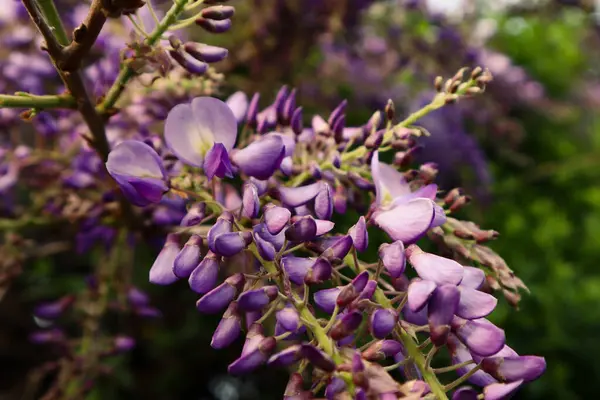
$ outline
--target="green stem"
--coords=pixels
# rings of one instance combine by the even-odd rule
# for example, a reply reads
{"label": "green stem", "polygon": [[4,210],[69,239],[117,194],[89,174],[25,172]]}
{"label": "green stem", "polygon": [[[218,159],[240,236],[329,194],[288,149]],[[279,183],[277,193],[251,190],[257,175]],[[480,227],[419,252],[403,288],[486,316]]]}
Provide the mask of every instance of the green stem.
{"label": "green stem", "polygon": [[58,41],[61,45],[66,46],[70,43],[68,36],[64,27],[53,0],[37,0],[36,2],[39,8],[45,17],[49,25]]}
{"label": "green stem", "polygon": [[75,109],[77,106],[74,98],[69,95],[32,95],[28,94],[26,95],[0,95],[0,108],[32,108],[40,110],[49,108],[54,109],[58,108]]}
{"label": "green stem", "polygon": [[[119,75],[107,93],[103,102],[97,107],[97,111],[102,114],[103,114],[112,109],[123,92],[125,88],[126,83],[136,75],[135,71],[125,62],[122,66]],[[144,42],[145,45],[152,46],[157,43],[170,26],[175,22],[178,16],[183,10],[188,1],[189,0],[174,0],[173,4],[160,23],[156,26],[154,30]]]}
{"label": "green stem", "polygon": [[444,373],[454,371],[458,369],[462,368],[475,363],[475,361],[473,360],[469,360],[464,362],[446,367],[436,368],[433,369],[435,373]]}
{"label": "green stem", "polygon": [[444,387],[444,390],[449,391],[459,386],[465,382],[477,372],[481,369],[481,364],[478,364],[473,368],[456,380],[449,384]]}
{"label": "green stem", "polygon": [[[417,345],[409,334],[405,330],[400,327],[397,327],[396,331],[408,354],[408,357],[412,359],[420,371],[425,381],[429,386],[432,393],[436,396],[438,400],[449,400],[446,395],[444,386],[440,383],[435,374],[430,368],[427,368],[426,359],[420,351]],[[375,300],[385,308],[391,308],[392,306],[389,300],[384,294],[382,289],[378,287],[375,292]]]}

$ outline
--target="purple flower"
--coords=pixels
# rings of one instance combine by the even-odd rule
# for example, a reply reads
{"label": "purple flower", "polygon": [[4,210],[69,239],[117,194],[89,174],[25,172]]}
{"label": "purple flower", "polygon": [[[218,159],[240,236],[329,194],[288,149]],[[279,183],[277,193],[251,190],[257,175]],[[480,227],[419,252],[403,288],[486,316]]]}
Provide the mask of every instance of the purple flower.
{"label": "purple flower", "polygon": [[349,304],[357,298],[361,293],[366,286],[369,280],[369,275],[368,271],[363,271],[358,275],[347,285],[342,288],[338,295],[336,299],[336,304],[340,307],[344,307]]}
{"label": "purple flower", "polygon": [[237,302],[232,302],[224,314],[212,337],[211,346],[216,349],[221,349],[227,347],[237,339],[241,331],[241,319],[238,313]]}
{"label": "purple flower", "polygon": [[245,281],[244,275],[241,273],[236,273],[226,279],[224,283],[216,287],[207,293],[200,299],[196,302],[197,309],[201,312],[210,314],[218,312],[228,306],[242,289],[244,285]]}
{"label": "purple flower", "polygon": [[338,341],[345,338],[353,333],[359,326],[362,321],[362,313],[356,309],[345,314],[335,322],[332,328],[331,327],[330,335],[332,339]]}
{"label": "purple flower", "polygon": [[417,245],[411,245],[406,250],[406,255],[408,260],[421,278],[427,280],[434,282],[438,285],[447,284],[458,285],[463,278],[464,268],[459,264],[456,261],[429,253],[423,252]]}
{"label": "purple flower", "polygon": [[458,288],[460,292],[460,299],[456,313],[460,317],[467,319],[476,319],[484,317],[490,314],[495,308],[497,303],[497,299],[491,295],[463,285],[462,281]]}
{"label": "purple flower", "polygon": [[363,358],[369,361],[379,361],[384,359],[388,357],[391,357],[403,351],[403,345],[395,340],[381,340],[376,342],[367,348],[362,354]]}
{"label": "purple flower", "polygon": [[332,273],[332,266],[326,259],[320,258],[316,259],[312,258],[305,258],[292,256],[288,256],[283,258],[281,262],[286,275],[290,280],[292,282],[298,285],[302,285],[305,283],[316,283],[321,282],[330,278]]}
{"label": "purple flower", "polygon": [[245,93],[241,91],[237,91],[230,96],[226,99],[226,103],[230,108],[238,123],[242,123],[245,118],[249,105],[248,97]]}
{"label": "purple flower", "polygon": [[318,195],[322,188],[322,182],[317,182],[312,184],[300,187],[280,187],[278,191],[280,199],[284,204],[290,207],[297,207],[305,204],[311,201]]}
{"label": "purple flower", "polygon": [[215,287],[217,282],[219,270],[219,263],[217,255],[209,252],[195,269],[191,273],[188,280],[190,288],[194,291],[201,294],[207,293]]}
{"label": "purple flower", "polygon": [[336,303],[338,297],[342,289],[343,288],[337,287],[326,289],[314,293],[314,299],[317,306],[324,311],[329,314],[333,313]]}
{"label": "purple flower", "polygon": [[515,382],[505,384],[503,383],[494,383],[489,385],[484,388],[484,400],[501,400],[509,398],[523,383],[523,379]]}
{"label": "purple flower", "polygon": [[289,221],[291,217],[291,213],[288,209],[281,207],[275,206],[270,204],[265,207],[264,212],[264,219],[266,227],[270,234],[277,235],[286,226]]}
{"label": "purple flower", "polygon": [[301,352],[302,344],[297,344],[289,347],[285,349],[280,352],[273,355],[267,360],[267,366],[280,367],[288,366],[300,360],[301,358]]}
{"label": "purple flower", "polygon": [[227,151],[223,144],[219,143],[215,143],[206,154],[204,162],[204,173],[210,181],[215,175],[219,178],[227,177],[232,178],[233,176],[232,168]]}
{"label": "purple flower", "polygon": [[240,310],[245,311],[257,311],[262,309],[266,306],[271,302],[277,298],[278,294],[278,290],[276,286],[266,286],[259,289],[252,290],[242,293],[238,299],[238,305]]}
{"label": "purple flower", "polygon": [[145,206],[151,203],[158,203],[161,199],[164,193],[168,190],[167,177],[162,161],[158,155],[151,147],[144,143],[138,141],[128,140],[120,143],[110,152],[106,163],[106,167],[109,173],[119,185],[124,194],[131,203],[138,206]]}
{"label": "purple flower", "polygon": [[232,160],[242,172],[249,176],[262,180],[268,179],[279,167],[285,155],[285,148],[283,140],[278,136],[274,135],[270,135],[251,143],[246,147],[233,153]]}
{"label": "purple flower", "polygon": [[496,357],[485,358],[482,362],[482,369],[500,381],[505,382],[512,382],[522,380],[526,382],[534,380],[540,377],[544,372],[546,368],[546,363],[544,357],[534,356],[500,357],[495,356]]}
{"label": "purple flower", "polygon": [[317,236],[317,224],[312,216],[305,216],[297,219],[291,226],[286,229],[285,233],[285,237],[291,242],[302,242],[309,241],[313,239]]}
{"label": "purple flower", "polygon": [[465,320],[455,316],[451,324],[453,331],[459,338],[469,349],[469,350],[482,356],[490,356],[498,352],[505,344],[505,332],[487,320],[483,318],[475,320]]}
{"label": "purple flower", "polygon": [[377,309],[371,314],[370,321],[370,326],[371,332],[374,337],[378,339],[382,339],[389,335],[393,330],[398,320],[398,315],[395,310],[389,309]]}
{"label": "purple flower", "polygon": [[[199,97],[192,100],[191,104],[180,104],[171,109],[166,119],[164,133],[165,141],[170,150],[183,162],[192,166],[206,168],[205,161],[207,154],[213,147],[215,143],[221,143],[227,153],[231,151],[237,138],[237,123],[236,118],[229,106],[220,100],[210,97]],[[214,156],[210,161],[214,161]],[[209,165],[213,170],[215,168]]]}
{"label": "purple flower", "polygon": [[336,367],[334,360],[327,354],[321,350],[314,346],[306,343],[303,343],[301,351],[302,357],[307,359],[311,364],[320,369],[324,371],[329,373],[334,371]]}
{"label": "purple flower", "polygon": [[187,278],[198,265],[201,258],[201,251],[200,246],[202,242],[201,236],[196,235],[192,235],[177,256],[174,261],[173,273],[180,278]]}
{"label": "purple flower", "polygon": [[455,285],[444,284],[436,288],[428,304],[428,319],[430,330],[430,336],[433,344],[438,347],[442,346],[446,343],[450,329],[450,324],[457,309],[460,295],[459,291]]}
{"label": "purple flower", "polygon": [[407,303],[406,305],[408,309],[413,312],[417,312],[421,310],[426,305],[433,294],[437,286],[434,282],[428,280],[414,279],[410,284],[408,288],[407,295]]}
{"label": "purple flower", "polygon": [[163,247],[149,271],[149,282],[160,285],[168,285],[178,280],[178,277],[173,273],[174,266],[174,262],[180,251],[178,236],[175,234],[169,234]]}
{"label": "purple flower", "polygon": [[258,190],[255,185],[251,183],[246,183],[243,188],[242,203],[242,210],[241,212],[242,216],[249,218],[257,218],[260,208],[260,201],[259,197]]}
{"label": "purple flower", "polygon": [[361,216],[356,224],[351,227],[348,232],[352,239],[353,244],[357,251],[361,252],[365,251],[368,247],[368,235],[365,217]]}
{"label": "purple flower", "polygon": [[228,372],[233,375],[239,375],[248,373],[265,363],[275,348],[276,344],[276,339],[272,337],[268,337],[261,340],[256,347],[242,356],[229,365]]}

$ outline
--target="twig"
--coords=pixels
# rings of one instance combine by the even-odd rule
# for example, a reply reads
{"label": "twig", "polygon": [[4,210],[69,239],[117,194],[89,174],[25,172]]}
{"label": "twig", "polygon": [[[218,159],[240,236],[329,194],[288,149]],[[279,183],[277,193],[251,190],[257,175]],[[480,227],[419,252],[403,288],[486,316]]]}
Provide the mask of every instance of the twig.
{"label": "twig", "polygon": [[40,110],[43,109],[55,109],[59,108],[74,109],[77,105],[75,99],[69,95],[32,95],[28,94],[26,95],[0,95],[0,108],[32,108]]}

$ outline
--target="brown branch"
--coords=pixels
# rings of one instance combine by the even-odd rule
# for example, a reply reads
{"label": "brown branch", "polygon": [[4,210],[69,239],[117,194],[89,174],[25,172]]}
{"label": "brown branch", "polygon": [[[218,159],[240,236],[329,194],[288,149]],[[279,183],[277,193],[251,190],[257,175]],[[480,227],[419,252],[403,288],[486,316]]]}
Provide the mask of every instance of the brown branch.
{"label": "brown branch", "polygon": [[45,48],[50,55],[59,55],[62,53],[63,47],[58,41],[52,29],[46,20],[43,14],[34,0],[23,0],[22,1],[28,12],[32,20],[35,24],[45,40]]}
{"label": "brown branch", "polygon": [[85,19],[78,28],[73,31],[73,40],[62,52],[58,65],[62,71],[72,71],[79,68],[83,59],[87,54],[97,39],[107,19],[107,12],[103,6],[103,0],[94,0]]}

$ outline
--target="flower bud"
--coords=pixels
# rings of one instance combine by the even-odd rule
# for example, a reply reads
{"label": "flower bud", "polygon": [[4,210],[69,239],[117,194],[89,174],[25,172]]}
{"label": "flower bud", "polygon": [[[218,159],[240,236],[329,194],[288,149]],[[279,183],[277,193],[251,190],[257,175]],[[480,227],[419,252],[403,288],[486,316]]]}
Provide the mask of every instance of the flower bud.
{"label": "flower bud", "polygon": [[352,242],[357,251],[361,252],[366,250],[368,247],[368,235],[365,217],[361,216],[356,224],[351,227],[348,232],[352,240]]}
{"label": "flower bud", "polygon": [[225,282],[210,291],[197,301],[196,306],[199,311],[208,314],[216,313],[228,306],[242,289],[244,285],[245,281],[244,275],[241,273],[236,273],[225,280]]}
{"label": "flower bud", "polygon": [[173,273],[180,278],[187,278],[198,265],[202,256],[200,247],[203,239],[197,235],[192,235],[188,240],[181,251],[178,254],[174,261]]}
{"label": "flower bud", "polygon": [[241,311],[256,311],[261,310],[271,302],[277,298],[279,292],[277,286],[266,286],[261,288],[253,290],[247,291],[241,294],[238,299],[238,306]]}
{"label": "flower bud", "polygon": [[382,119],[382,115],[380,111],[376,111],[370,118],[363,128],[363,136],[365,137],[369,136],[372,132],[377,131],[381,125]]}
{"label": "flower bud", "polygon": [[338,341],[345,338],[355,332],[357,330],[363,319],[361,311],[353,310],[344,315],[334,323],[333,327],[331,328],[330,335],[332,339]]}
{"label": "flower bud", "polygon": [[191,206],[187,213],[180,222],[180,226],[184,227],[188,227],[200,224],[200,222],[206,217],[205,210],[205,203],[198,203]]}
{"label": "flower bud", "polygon": [[398,315],[396,311],[391,309],[377,309],[371,314],[370,321],[370,330],[373,336],[378,339],[382,339],[388,336],[392,332],[396,325],[398,321]]}
{"label": "flower bud", "polygon": [[248,108],[246,114],[246,122],[248,126],[252,128],[256,128],[257,124],[257,117],[260,97],[260,93],[255,93],[251,99],[249,103]]}
{"label": "flower bud", "polygon": [[292,116],[296,108],[296,89],[294,88],[287,96],[282,108],[282,124],[287,125],[290,123]]}
{"label": "flower bud", "polygon": [[315,203],[314,207],[315,211],[315,214],[317,218],[326,220],[331,218],[333,211],[333,204],[332,191],[330,185],[327,183],[323,183],[321,189],[315,198]]}
{"label": "flower bud", "polygon": [[255,349],[242,356],[228,366],[228,372],[233,375],[242,375],[251,372],[266,362],[268,358],[274,350],[276,345],[276,339],[272,337],[268,337],[264,339],[263,338]]}
{"label": "flower bud", "polygon": [[214,20],[219,21],[231,18],[235,12],[235,8],[232,6],[228,6],[219,5],[215,6],[211,6],[204,9],[200,12],[201,17]]}
{"label": "flower bud", "polygon": [[543,357],[535,356],[518,356],[516,357],[494,357],[482,359],[482,369],[495,378],[502,382],[511,382],[523,380],[525,382],[531,381],[540,377],[544,372],[546,368],[546,362]]}
{"label": "flower bud", "polygon": [[336,304],[340,307],[344,307],[349,304],[358,297],[367,284],[369,280],[369,275],[368,271],[363,271],[358,275],[347,285],[343,287],[336,299]]}
{"label": "flower bud", "polygon": [[345,118],[344,115],[348,102],[345,98],[332,112],[329,117],[327,122],[330,127],[333,127],[339,119],[343,117]]}
{"label": "flower bud", "polygon": [[217,34],[226,32],[230,29],[232,24],[230,19],[218,20],[210,19],[199,17],[194,22],[208,32]]}
{"label": "flower bud", "polygon": [[241,214],[245,217],[252,219],[257,217],[259,213],[260,207],[260,201],[257,189],[254,184],[250,183],[244,184],[242,199],[242,210]]}
{"label": "flower bud", "polygon": [[388,357],[391,357],[403,351],[403,346],[401,343],[394,340],[381,340],[376,342],[367,348],[362,354],[363,358],[369,361],[380,361]]}
{"label": "flower bud", "polygon": [[319,291],[314,294],[314,299],[316,304],[320,309],[329,314],[333,313],[336,303],[336,301],[342,289],[338,287],[333,288],[325,289]]}
{"label": "flower bud", "polygon": [[227,347],[235,341],[241,332],[241,320],[238,311],[237,302],[232,302],[227,309],[224,314],[212,337],[211,346],[215,349],[221,349]]}
{"label": "flower bud", "polygon": [[293,364],[301,359],[301,352],[302,344],[297,344],[289,347],[285,349],[280,352],[273,355],[268,359],[267,364],[268,366],[277,367],[284,367]]}
{"label": "flower bud", "polygon": [[342,143],[344,140],[343,134],[345,126],[345,121],[346,119],[344,115],[341,115],[340,117],[336,119],[334,125],[332,125],[332,130],[336,143]]}
{"label": "flower bud", "polygon": [[503,383],[494,383],[486,386],[483,391],[485,400],[501,400],[505,399],[510,398],[512,394],[516,392],[518,389],[524,382],[523,380],[519,380],[514,382],[505,384]]}
{"label": "flower bud", "polygon": [[328,373],[333,372],[337,366],[331,357],[321,350],[312,345],[306,343],[302,345],[301,353],[303,358],[305,358],[314,366]]}
{"label": "flower bud", "polygon": [[379,247],[379,257],[383,265],[392,278],[397,278],[402,275],[405,269],[406,263],[405,251],[403,241],[398,240],[390,244],[384,244]]}
{"label": "flower bud", "polygon": [[188,281],[190,288],[194,291],[201,294],[207,293],[215,287],[217,282],[219,270],[219,265],[218,256],[210,251],[195,269],[190,274]]}
{"label": "flower bud", "polygon": [[200,61],[207,63],[213,63],[221,61],[226,58],[228,54],[228,50],[224,48],[195,42],[188,42],[184,44],[184,50],[193,57]]}
{"label": "flower bud", "polygon": [[315,238],[317,233],[317,225],[314,219],[310,216],[305,216],[297,219],[291,226],[286,229],[285,233],[285,237],[291,242],[302,242],[309,241]]}
{"label": "flower bud", "polygon": [[384,110],[388,121],[392,121],[394,119],[395,115],[395,109],[394,102],[390,99],[388,99],[387,103]]}
{"label": "flower bud", "polygon": [[347,209],[347,200],[346,190],[343,185],[337,185],[333,198],[334,210],[339,214],[345,214]]}
{"label": "flower bud", "polygon": [[292,130],[296,135],[300,135],[303,131],[304,127],[303,125],[302,114],[302,107],[297,107],[299,108],[296,108],[291,117],[291,121],[290,123]]}
{"label": "flower bud", "polygon": [[475,320],[466,320],[455,316],[451,323],[452,330],[461,341],[473,352],[482,356],[490,356],[495,354],[502,349],[505,343],[505,332],[487,320],[483,318]]}
{"label": "flower bud", "polygon": [[42,303],[36,306],[33,313],[35,317],[40,318],[46,320],[53,320],[59,318],[65,311],[75,300],[75,296],[69,295],[70,296],[65,296],[55,301]]}
{"label": "flower bud", "polygon": [[178,280],[178,277],[173,273],[174,261],[180,251],[178,237],[176,234],[169,234],[163,247],[163,248],[157,257],[149,271],[149,282],[160,285],[168,285]]}
{"label": "flower bud", "polygon": [[189,54],[180,50],[169,50],[170,55],[179,65],[185,69],[190,73],[196,75],[203,75],[208,69],[208,64],[198,60]]}
{"label": "flower bud", "polygon": [[452,400],[477,400],[478,393],[472,388],[467,386],[463,386],[458,389],[454,392],[452,396]]}

